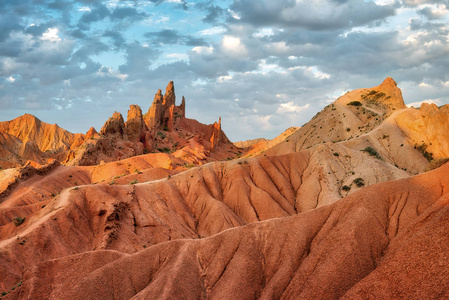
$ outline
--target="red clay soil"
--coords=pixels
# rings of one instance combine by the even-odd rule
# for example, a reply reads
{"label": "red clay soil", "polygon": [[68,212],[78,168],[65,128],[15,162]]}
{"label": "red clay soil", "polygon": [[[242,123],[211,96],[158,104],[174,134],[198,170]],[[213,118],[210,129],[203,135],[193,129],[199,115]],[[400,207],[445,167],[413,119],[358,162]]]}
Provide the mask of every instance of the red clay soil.
{"label": "red clay soil", "polygon": [[[227,164],[214,163],[158,181],[128,186],[87,186],[65,190],[35,216],[16,228],[11,224],[2,227],[0,246],[0,288],[9,293],[8,299],[193,299],[201,298],[220,299],[335,299],[340,298],[355,299],[366,298],[377,299],[406,298],[418,299],[447,298],[449,293],[446,285],[449,279],[449,237],[446,232],[449,227],[449,163],[436,170],[403,180],[382,183],[364,188],[334,203],[295,215],[295,187],[301,186],[301,170],[288,168],[280,162],[296,156],[284,156],[262,162],[270,166],[258,171],[245,165],[226,168]],[[279,176],[272,176],[276,168]],[[245,170],[250,176],[243,176]]]}

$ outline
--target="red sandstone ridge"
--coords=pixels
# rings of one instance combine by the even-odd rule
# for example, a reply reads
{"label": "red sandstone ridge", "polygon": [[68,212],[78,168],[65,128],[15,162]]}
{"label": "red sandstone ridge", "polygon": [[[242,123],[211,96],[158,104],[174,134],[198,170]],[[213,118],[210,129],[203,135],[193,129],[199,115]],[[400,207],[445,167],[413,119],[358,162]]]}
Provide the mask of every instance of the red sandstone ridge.
{"label": "red sandstone ridge", "polygon": [[0,152],[3,153],[0,157],[0,166],[5,167],[13,167],[22,165],[30,160],[38,164],[45,164],[51,159],[63,160],[69,150],[77,147],[83,143],[85,139],[84,134],[73,134],[61,128],[56,124],[50,125],[29,114],[26,114],[10,121],[0,122],[0,132],[2,135],[0,142]]}
{"label": "red sandstone ridge", "polygon": [[[277,213],[259,200],[258,194],[242,190],[254,207],[246,210],[238,200],[237,193],[227,200],[219,195],[220,185],[209,185],[214,176],[207,175],[204,188],[190,183],[198,182],[196,170],[191,170],[194,179],[184,173],[162,181],[133,186],[85,186],[75,190],[67,190],[50,202],[42,212],[10,233],[11,238],[3,239],[0,245],[3,254],[0,258],[2,275],[0,285],[14,299],[110,299],[112,294],[117,299],[143,298],[148,299],[164,297],[170,298],[293,299],[359,299],[364,297],[382,299],[417,297],[423,299],[449,296],[446,286],[449,243],[446,230],[449,225],[446,215],[448,210],[449,164],[437,170],[411,178],[368,187],[333,204],[289,217],[287,203],[277,202],[284,210],[284,217],[237,227],[243,219]],[[178,198],[172,188],[180,188],[186,196]],[[273,192],[266,183],[260,182],[261,186]],[[168,195],[165,199],[153,198],[157,195]],[[37,250],[45,246],[45,256]],[[224,223],[217,223],[216,217],[221,217]],[[209,198],[217,196],[217,203]]]}
{"label": "red sandstone ridge", "polygon": [[80,147],[70,152],[64,162],[69,165],[93,165],[127,158],[148,153],[160,152],[167,153],[184,160],[184,164],[201,164],[211,161],[233,158],[237,155],[236,147],[232,145],[221,129],[221,120],[217,123],[210,125],[206,125],[185,117],[186,102],[184,96],[180,105],[176,107],[176,96],[173,82],[169,82],[164,96],[160,89],[156,94],[151,106],[146,114],[142,116],[142,109],[136,105],[130,105],[126,122],[121,114],[116,112],[108,120],[101,130],[99,136],[94,135]]}
{"label": "red sandstone ridge", "polygon": [[147,113],[143,115],[140,107],[136,105],[130,105],[126,121],[120,113],[116,112],[106,121],[99,133],[92,127],[86,134],[73,134],[55,125],[46,124],[35,117],[27,114],[11,121],[0,122],[0,132],[3,136],[0,140],[0,167],[6,168],[21,166],[29,161],[38,165],[45,164],[51,159],[56,159],[67,165],[92,165],[119,160],[143,154],[161,152],[184,158],[183,164],[201,164],[211,161],[234,158],[237,152],[221,129],[221,119],[217,124],[205,125],[185,117],[186,102],[184,96],[180,105],[175,106],[176,98],[174,85],[171,81],[166,88],[165,96],[160,89],[155,97],[153,102]]}

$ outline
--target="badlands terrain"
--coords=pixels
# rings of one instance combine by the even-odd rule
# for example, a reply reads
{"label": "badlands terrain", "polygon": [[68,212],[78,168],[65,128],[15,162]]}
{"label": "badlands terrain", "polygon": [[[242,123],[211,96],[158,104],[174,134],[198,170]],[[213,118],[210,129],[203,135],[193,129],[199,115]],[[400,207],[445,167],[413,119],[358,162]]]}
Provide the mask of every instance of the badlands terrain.
{"label": "badlands terrain", "polygon": [[406,107],[400,90],[393,78],[387,78],[379,86],[350,91],[326,107],[302,127],[291,127],[272,140],[262,139],[232,143],[221,129],[221,120],[208,126],[186,117],[187,99],[177,106],[173,81],[168,84],[164,95],[159,89],[146,114],[136,105],[131,105],[126,120],[118,113],[114,113],[99,131],[92,128],[85,134],[73,134],[55,125],[48,124],[29,114],[0,124],[0,299],[369,299],[432,299],[449,297],[449,175],[449,105],[422,104],[420,108]]}

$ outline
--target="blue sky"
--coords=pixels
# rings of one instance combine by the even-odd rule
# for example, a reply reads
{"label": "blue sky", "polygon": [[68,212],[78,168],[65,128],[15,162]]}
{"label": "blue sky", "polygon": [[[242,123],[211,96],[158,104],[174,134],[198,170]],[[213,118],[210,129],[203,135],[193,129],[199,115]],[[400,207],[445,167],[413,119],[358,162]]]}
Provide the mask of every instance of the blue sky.
{"label": "blue sky", "polygon": [[120,111],[125,117],[130,104],[138,104],[146,113],[158,89],[164,90],[169,81],[173,80],[178,101],[185,95],[187,103],[187,116],[209,124],[222,117],[222,126],[229,138],[234,141],[260,137],[272,138],[291,126],[301,126],[326,105],[349,90],[379,85],[387,76],[392,76],[402,90],[406,103],[418,105],[422,100],[440,105],[449,104],[449,56],[448,1],[394,0],[365,1],[361,0],[271,0],[188,1],[184,0],[77,0],[2,0],[0,7],[0,120],[9,120],[28,112],[49,123],[55,123],[71,132],[85,132],[93,125],[98,131],[113,111]]}

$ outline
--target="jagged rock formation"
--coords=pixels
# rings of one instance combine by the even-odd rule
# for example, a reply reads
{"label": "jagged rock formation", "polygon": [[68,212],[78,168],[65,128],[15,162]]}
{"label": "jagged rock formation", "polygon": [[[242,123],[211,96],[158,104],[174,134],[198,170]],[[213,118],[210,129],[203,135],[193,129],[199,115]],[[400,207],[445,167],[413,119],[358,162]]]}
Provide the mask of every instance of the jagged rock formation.
{"label": "jagged rock formation", "polygon": [[134,142],[141,142],[144,140],[146,131],[148,130],[143,119],[142,111],[140,107],[136,105],[130,105],[130,109],[128,112],[127,121],[125,125],[125,132],[129,141]]}
{"label": "jagged rock formation", "polygon": [[94,127],[91,127],[86,134],[85,140],[86,138],[86,140],[94,138],[97,133],[98,135],[98,133],[95,129]]}
{"label": "jagged rock formation", "polygon": [[165,128],[171,131],[174,129],[174,125],[177,118],[185,118],[185,99],[186,98],[182,97],[182,102],[180,106],[175,105],[176,98],[175,94],[173,81],[171,81],[166,88],[166,94],[162,96],[161,90],[159,89],[150,108],[145,116],[145,123],[149,129],[160,128]]}
{"label": "jagged rock formation", "polygon": [[112,116],[106,122],[101,129],[100,132],[101,135],[117,134],[122,137],[125,130],[125,125],[123,117],[119,112],[114,112]]}
{"label": "jagged rock formation", "polygon": [[151,152],[163,152],[173,154],[180,150],[174,157],[180,157],[188,154],[190,158],[186,163],[201,164],[206,162],[229,158],[233,158],[237,155],[235,150],[221,129],[221,119],[218,123],[207,125],[185,118],[186,99],[182,96],[182,103],[178,106],[174,105],[176,100],[174,85],[171,81],[166,88],[166,92],[163,96],[160,89],[156,95],[153,102],[146,115],[142,115],[142,109],[136,105],[130,105],[126,122],[120,112],[115,112],[105,123],[99,133],[92,127],[86,134],[73,134],[62,129],[55,125],[49,125],[30,115],[25,115],[14,120],[0,123],[0,132],[2,136],[0,140],[0,167],[5,168],[21,166],[30,161],[36,164],[46,164],[49,159],[56,159],[67,165],[93,165],[122,159]]}
{"label": "jagged rock formation", "polygon": [[100,132],[100,136],[91,135],[90,141],[86,141],[79,149],[68,153],[64,163],[71,165],[91,165],[123,159],[133,156],[153,152],[163,152],[172,154],[176,157],[190,156],[189,163],[198,164],[230,157],[235,157],[236,153],[229,141],[221,129],[221,122],[211,125],[207,125],[185,118],[185,100],[183,96],[181,105],[175,106],[176,97],[173,82],[169,82],[164,96],[160,89],[156,94],[153,102],[147,113],[143,116],[140,106],[130,104],[126,124],[121,114],[117,112],[106,122]]}

